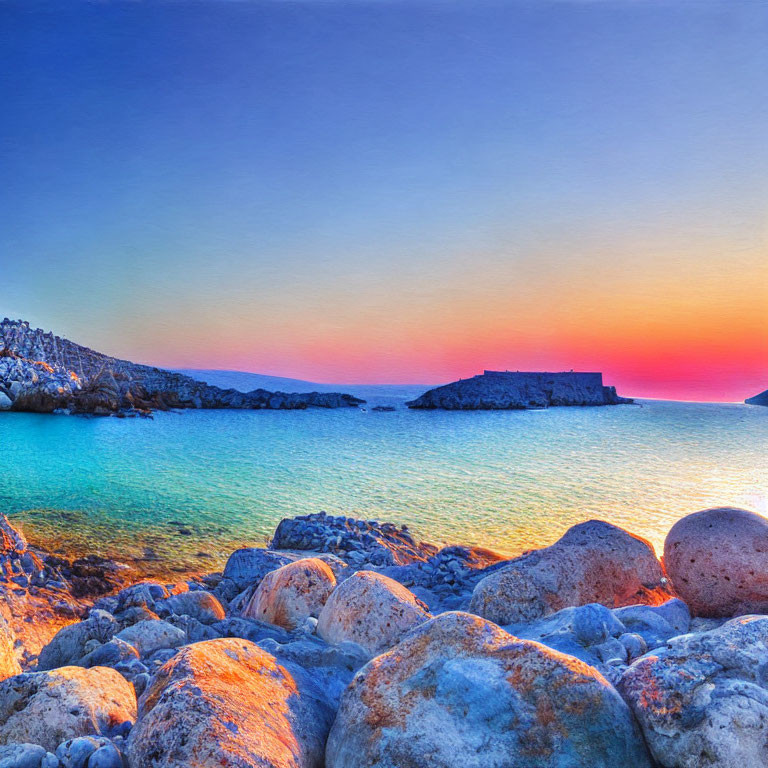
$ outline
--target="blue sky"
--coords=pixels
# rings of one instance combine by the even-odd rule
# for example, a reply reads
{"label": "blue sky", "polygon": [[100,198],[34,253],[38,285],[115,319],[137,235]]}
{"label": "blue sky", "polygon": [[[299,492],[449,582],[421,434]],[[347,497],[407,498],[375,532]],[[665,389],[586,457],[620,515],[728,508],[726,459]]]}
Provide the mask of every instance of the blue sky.
{"label": "blue sky", "polygon": [[107,351],[156,363],[235,368],[327,380],[440,381],[487,367],[601,367],[636,387],[653,388],[636,377],[649,365],[649,338],[657,339],[665,365],[681,369],[680,391],[698,388],[706,361],[716,360],[724,398],[736,379],[768,377],[765,318],[768,187],[768,6],[761,2],[352,2],[6,2],[0,3],[0,262],[0,309]]}

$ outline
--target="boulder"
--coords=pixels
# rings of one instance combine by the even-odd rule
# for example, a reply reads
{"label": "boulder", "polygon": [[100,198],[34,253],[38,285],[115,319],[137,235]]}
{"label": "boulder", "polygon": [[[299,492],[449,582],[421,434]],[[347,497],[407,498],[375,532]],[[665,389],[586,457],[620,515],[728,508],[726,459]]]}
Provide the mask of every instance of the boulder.
{"label": "boulder", "polygon": [[0,617],[0,681],[18,674],[22,671],[15,654],[15,635],[13,631],[1,614]]}
{"label": "boulder", "polygon": [[356,643],[373,655],[389,648],[400,640],[404,634],[431,617],[425,606],[407,589],[390,578],[371,571],[358,571],[340,584],[329,597],[320,613],[317,628],[317,634],[328,643],[337,644],[347,640]]}
{"label": "boulder", "polygon": [[267,574],[259,585],[250,601],[243,612],[244,617],[268,622],[292,630],[299,628],[310,617],[317,617],[336,586],[336,579],[330,567],[321,560],[314,558],[306,558],[283,566]]}
{"label": "boulder", "polygon": [[662,768],[743,768],[766,765],[768,735],[768,616],[745,616],[734,619],[711,631],[680,636],[669,640],[666,647],[638,660],[626,670],[619,684],[619,689],[634,711],[653,755]]}
{"label": "boulder", "polygon": [[114,670],[104,667],[83,668],[79,667],[63,667],[56,670],[21,674],[0,682],[0,744],[23,743],[27,742],[40,745],[53,752],[61,742],[71,738],[94,734],[107,736],[124,735],[136,718],[136,699],[133,686]]}
{"label": "boulder", "polygon": [[229,556],[223,572],[223,579],[233,582],[237,592],[253,585],[257,585],[269,572],[293,561],[295,557],[287,553],[282,553],[256,547],[247,547],[236,550]]}
{"label": "boulder", "polygon": [[602,521],[593,520],[572,527],[554,545],[522,555],[479,581],[473,591],[469,611],[501,625],[534,620],[570,606],[599,603],[611,608],[638,603],[659,604],[670,597],[663,570],[649,542],[622,529]]}
{"label": "boulder", "polygon": [[39,768],[43,759],[47,754],[45,749],[38,745],[25,743],[0,746],[0,768]]}
{"label": "boulder", "polygon": [[278,664],[275,658],[249,641],[237,639],[218,639],[188,645],[159,670],[141,699],[139,717],[129,739],[128,754],[132,768],[190,768],[322,768],[324,743],[334,715],[323,694],[301,669]]}
{"label": "boulder", "polygon": [[714,508],[693,513],[679,520],[668,533],[664,546],[664,564],[676,591],[689,606],[694,615],[708,617],[729,617],[743,614],[768,612],[768,520],[747,510],[732,508]]}
{"label": "boulder", "polygon": [[406,768],[428,765],[433,768],[538,768],[560,766],[571,768],[650,768],[650,760],[641,735],[629,709],[613,687],[592,667],[536,643],[517,639],[486,620],[466,613],[448,612],[426,622],[388,652],[372,660],[358,672],[344,695],[327,743],[326,768]]}
{"label": "boulder", "polygon": [[135,647],[142,658],[160,649],[178,648],[186,643],[186,633],[177,627],[165,621],[157,619],[141,620],[135,624],[124,629],[116,635],[117,639],[121,640]]}
{"label": "boulder", "polygon": [[225,619],[225,611],[218,599],[208,591],[196,590],[172,596],[162,603],[162,610],[172,614],[189,616],[206,624]]}
{"label": "boulder", "polygon": [[77,664],[88,652],[88,644],[93,641],[101,644],[109,641],[119,629],[118,623],[113,616],[105,611],[96,609],[92,611],[86,620],[63,627],[40,652],[38,660],[38,669],[47,670]]}

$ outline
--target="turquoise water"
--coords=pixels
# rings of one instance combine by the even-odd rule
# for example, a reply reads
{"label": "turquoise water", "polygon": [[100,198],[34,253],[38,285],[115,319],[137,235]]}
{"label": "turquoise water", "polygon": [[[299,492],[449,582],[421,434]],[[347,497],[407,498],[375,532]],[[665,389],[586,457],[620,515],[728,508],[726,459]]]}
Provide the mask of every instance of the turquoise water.
{"label": "turquoise water", "polygon": [[573,523],[598,516],[651,539],[658,549],[668,528],[681,515],[710,505],[737,505],[768,513],[768,408],[647,401],[634,406],[467,413],[407,411],[377,413],[354,410],[277,412],[212,411],[157,414],[154,419],[95,419],[8,413],[0,415],[0,509],[12,515],[34,542],[76,553],[95,552],[137,562],[147,572],[204,570],[221,565],[232,548],[247,543],[263,543],[282,517],[323,510],[407,523],[427,540],[482,544],[510,554],[552,542]]}

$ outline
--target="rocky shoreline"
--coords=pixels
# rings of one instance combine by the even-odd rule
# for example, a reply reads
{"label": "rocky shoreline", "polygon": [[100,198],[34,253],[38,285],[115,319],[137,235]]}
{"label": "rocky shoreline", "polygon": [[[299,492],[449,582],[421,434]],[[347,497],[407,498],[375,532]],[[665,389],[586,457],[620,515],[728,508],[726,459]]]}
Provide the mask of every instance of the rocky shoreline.
{"label": "rocky shoreline", "polygon": [[216,387],[181,374],[108,356],[50,333],[31,328],[28,322],[5,318],[0,324],[0,411],[20,411],[41,413],[86,414],[101,416],[149,416],[154,410],[187,409],[257,409],[302,410],[310,407],[331,408],[360,406],[364,401],[349,394],[324,392],[298,393],[271,392],[263,389],[244,392]]}
{"label": "rocky shoreline", "polygon": [[405,526],[317,514],[282,520],[268,548],[247,547],[233,552],[222,571],[174,584],[146,581],[129,585],[121,565],[88,557],[75,561],[32,549],[4,517],[0,524],[0,755],[1,768],[413,768],[417,766],[507,768],[651,768],[742,768],[767,765],[768,709],[768,520],[746,510],[721,508],[689,514],[669,530],[661,560],[646,540],[597,519],[574,526],[553,545],[507,560],[487,549],[460,546],[438,547],[418,540]]}

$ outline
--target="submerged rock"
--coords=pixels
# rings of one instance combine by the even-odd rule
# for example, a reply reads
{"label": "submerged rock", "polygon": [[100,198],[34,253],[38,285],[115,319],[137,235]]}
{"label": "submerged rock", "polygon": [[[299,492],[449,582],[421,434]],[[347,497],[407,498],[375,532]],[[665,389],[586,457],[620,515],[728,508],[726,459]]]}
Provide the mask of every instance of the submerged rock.
{"label": "submerged rock", "polygon": [[330,567],[321,560],[314,558],[306,558],[286,565],[267,574],[258,587],[243,613],[244,617],[268,622],[292,630],[299,628],[310,617],[317,617],[336,586],[336,579]]}
{"label": "submerged rock", "polygon": [[664,546],[664,564],[676,590],[698,617],[727,617],[751,613],[768,613],[768,520],[747,510],[732,508],[714,508],[693,513],[679,520],[668,533]]}
{"label": "submerged rock", "polygon": [[570,606],[599,603],[611,608],[637,603],[659,604],[670,597],[663,570],[650,543],[620,528],[602,521],[594,520],[571,527],[561,539],[549,547],[522,555],[477,583],[468,610],[501,625],[533,620]]}
{"label": "submerged rock", "polygon": [[624,673],[619,688],[639,721],[654,757],[663,768],[743,768],[766,765],[768,739],[768,616],[745,616],[730,621],[719,628],[703,633],[685,635],[671,639],[665,648],[638,660]]}
{"label": "submerged rock", "polygon": [[334,715],[323,694],[301,669],[278,664],[275,658],[248,641],[236,639],[222,639],[196,643],[184,648],[158,672],[141,699],[139,717],[129,739],[128,754],[132,768],[190,768],[322,768],[324,744]]}
{"label": "submerged rock", "polygon": [[346,641],[357,643],[373,655],[384,651],[399,641],[405,633],[427,620],[430,616],[424,605],[402,585],[380,574],[368,571],[358,571],[339,585],[328,599],[320,613],[317,628],[318,635],[329,643],[336,644]]}
{"label": "submerged rock", "polygon": [[97,734],[107,736],[125,734],[136,719],[136,699],[133,687],[117,672],[104,666],[87,669],[79,667],[63,667],[56,670],[21,674],[0,682],[0,744],[21,743],[27,742],[38,744],[51,752],[62,742],[73,737]]}
{"label": "submerged rock", "polygon": [[377,657],[360,670],[342,698],[341,705],[329,737],[326,752],[326,768],[385,768],[428,765],[432,768],[540,768],[547,765],[574,768],[650,768],[651,763],[637,725],[618,693],[597,671],[582,662],[531,642],[516,639],[488,621],[465,613],[445,613],[425,623],[387,653]]}

